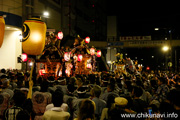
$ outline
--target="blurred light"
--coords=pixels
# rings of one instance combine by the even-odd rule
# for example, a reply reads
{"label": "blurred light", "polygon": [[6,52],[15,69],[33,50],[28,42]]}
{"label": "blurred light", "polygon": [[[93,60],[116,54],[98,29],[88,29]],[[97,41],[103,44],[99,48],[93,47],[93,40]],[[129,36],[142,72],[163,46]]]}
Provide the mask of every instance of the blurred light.
{"label": "blurred light", "polygon": [[107,61],[108,64],[111,64],[111,61]]}
{"label": "blurred light", "polygon": [[42,34],[36,31],[35,31],[33,32],[32,32],[31,36],[32,34],[32,40],[35,42],[41,42],[42,36],[40,35]]}
{"label": "blurred light", "polygon": [[27,60],[27,54],[23,53],[22,52],[21,58],[23,62],[26,62]]}
{"label": "blurred light", "polygon": [[42,69],[40,71],[39,69],[39,74],[42,75],[44,75],[45,71],[46,70]]}
{"label": "blurred light", "polygon": [[89,43],[90,41],[90,37],[86,37],[85,39],[85,43]]}
{"label": "blurred light", "polygon": [[49,11],[48,13],[47,11],[42,14],[47,17],[49,16]]}
{"label": "blurred light", "polygon": [[58,33],[58,39],[62,40],[63,36],[63,32],[61,31],[59,32]]}
{"label": "blurred light", "polygon": [[154,56],[151,57],[154,58]]}
{"label": "blurred light", "polygon": [[92,66],[89,62],[86,67],[89,69],[93,68],[92,67]]}
{"label": "blurred light", "polygon": [[167,51],[169,50],[169,47],[167,46],[165,46],[161,49],[166,52]]}
{"label": "blurred light", "polygon": [[153,29],[157,31],[160,29],[158,28]]}
{"label": "blurred light", "polygon": [[92,47],[90,50],[90,54],[93,55],[95,54],[95,48]]}
{"label": "blurred light", "polygon": [[150,67],[146,67],[146,70],[150,70]]}
{"label": "blurred light", "polygon": [[70,59],[70,53],[69,52],[65,52],[64,55],[64,57],[65,61],[69,61]]}
{"label": "blurred light", "polygon": [[101,51],[99,49],[97,52],[97,57],[101,57]]}
{"label": "blurred light", "polygon": [[29,66],[32,66],[33,64],[33,62],[31,62],[30,61]]}
{"label": "blurred light", "polygon": [[83,56],[80,54],[78,56],[78,61],[82,61]]}

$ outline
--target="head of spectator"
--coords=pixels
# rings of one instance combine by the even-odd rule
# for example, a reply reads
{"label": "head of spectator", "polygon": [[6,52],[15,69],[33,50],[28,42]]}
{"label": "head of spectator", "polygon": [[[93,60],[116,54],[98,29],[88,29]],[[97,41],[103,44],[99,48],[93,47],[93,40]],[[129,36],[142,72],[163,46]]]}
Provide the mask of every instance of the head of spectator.
{"label": "head of spectator", "polygon": [[72,77],[74,76],[70,77],[68,85],[69,84],[70,84],[74,85],[77,79],[75,78],[77,77]]}
{"label": "head of spectator", "polygon": [[133,97],[139,99],[139,98],[143,93],[143,91],[141,87],[137,86],[133,86],[132,95]]}
{"label": "head of spectator", "polygon": [[115,103],[114,104],[110,109],[109,111],[108,109],[108,118],[109,120],[113,120],[122,119],[121,113],[122,114],[126,113],[125,110],[125,106],[126,106],[128,102],[126,98],[120,97],[116,97],[115,99]]}
{"label": "head of spectator", "polygon": [[83,82],[81,78],[77,78],[76,83],[76,84],[78,87],[78,88],[82,86],[83,84]]}
{"label": "head of spectator", "polygon": [[95,119],[95,111],[96,107],[95,109],[95,104],[92,100],[86,99],[85,99],[81,102],[78,114],[78,120],[90,120],[88,119],[93,120]]}
{"label": "head of spectator", "polygon": [[122,97],[116,97],[115,100],[115,106],[123,108],[126,108],[124,107],[128,104],[128,100],[126,98]]}
{"label": "head of spectator", "polygon": [[102,90],[101,91],[101,87],[98,85],[94,85],[93,89],[92,87],[90,93],[92,97],[97,97],[98,99],[100,95]]}
{"label": "head of spectator", "polygon": [[158,84],[159,86],[163,84],[167,84],[167,78],[163,77],[160,77],[158,80]]}
{"label": "head of spectator", "polygon": [[113,103],[114,105],[115,102],[115,97],[117,97],[113,94],[109,94],[107,98],[107,108],[110,109]]}
{"label": "head of spectator", "polygon": [[109,79],[109,83],[114,84],[116,83],[116,79],[112,77],[112,78]]}
{"label": "head of spectator", "polygon": [[115,89],[115,85],[110,83],[108,83],[107,88],[108,93],[109,92],[113,92]]}
{"label": "head of spectator", "polygon": [[81,87],[77,90],[78,98],[85,98],[86,96],[86,89],[83,87]]}
{"label": "head of spectator", "polygon": [[63,102],[63,98],[64,94],[62,90],[58,89],[56,89],[54,93],[52,95],[52,102],[55,108],[56,107],[60,107],[61,106]]}
{"label": "head of spectator", "polygon": [[14,94],[13,98],[15,106],[22,107],[23,104],[26,99],[25,93],[19,90],[18,90],[14,92]]}
{"label": "head of spectator", "polygon": [[75,89],[74,84],[68,84],[67,86],[68,94],[73,94],[73,93]]}
{"label": "head of spectator", "polygon": [[124,86],[130,93],[132,90],[132,82],[130,80],[126,80]]}
{"label": "head of spectator", "polygon": [[6,71],[3,67],[1,70],[1,73],[5,74],[6,72]]}

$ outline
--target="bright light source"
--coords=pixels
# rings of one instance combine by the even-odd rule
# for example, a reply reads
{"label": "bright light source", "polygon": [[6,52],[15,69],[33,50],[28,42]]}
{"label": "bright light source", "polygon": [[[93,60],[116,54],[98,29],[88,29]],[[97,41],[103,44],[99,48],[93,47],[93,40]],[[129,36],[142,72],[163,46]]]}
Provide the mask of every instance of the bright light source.
{"label": "bright light source", "polygon": [[47,11],[42,14],[47,17],[49,16],[49,11],[48,13]]}
{"label": "bright light source", "polygon": [[23,62],[26,62],[27,60],[27,54],[23,53],[22,52],[21,58]]}
{"label": "bright light source", "polygon": [[165,46],[161,49],[164,51],[168,51],[169,49],[169,47],[167,46]]}
{"label": "bright light source", "polygon": [[111,64],[111,61],[107,61],[108,64]]}
{"label": "bright light source", "polygon": [[29,66],[32,66],[33,64],[33,62],[31,62],[30,61]]}
{"label": "bright light source", "polygon": [[157,31],[160,29],[158,28],[153,29]]}

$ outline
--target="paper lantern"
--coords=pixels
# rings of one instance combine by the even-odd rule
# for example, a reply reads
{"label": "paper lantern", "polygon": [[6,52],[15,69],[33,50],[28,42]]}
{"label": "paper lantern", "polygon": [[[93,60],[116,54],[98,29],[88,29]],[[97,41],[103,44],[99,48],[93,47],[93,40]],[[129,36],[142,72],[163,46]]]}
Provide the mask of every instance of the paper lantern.
{"label": "paper lantern", "polygon": [[46,70],[42,69],[40,71],[39,69],[39,74],[42,75],[44,75],[45,71]]}
{"label": "paper lantern", "polygon": [[89,43],[90,41],[90,37],[86,37],[85,39],[85,43]]}
{"label": "paper lantern", "polygon": [[41,54],[44,48],[45,44],[46,31],[47,27],[46,29],[46,24],[39,18],[33,18],[26,20],[23,25],[23,28],[22,33],[23,31],[22,47],[24,52],[29,55],[37,55]]}
{"label": "paper lantern", "polygon": [[90,54],[93,55],[95,54],[95,48],[91,48],[90,50]]}
{"label": "paper lantern", "polygon": [[59,33],[58,31],[58,35],[57,38],[61,40],[62,40],[63,36],[63,32],[61,30]]}
{"label": "paper lantern", "polygon": [[5,22],[3,17],[1,15],[0,17],[0,49],[1,47],[3,42],[5,29]]}
{"label": "paper lantern", "polygon": [[65,52],[64,55],[64,57],[65,61],[69,61],[70,59],[70,53],[69,52]]}
{"label": "paper lantern", "polygon": [[101,57],[101,51],[99,49],[97,52],[97,57]]}
{"label": "paper lantern", "polygon": [[27,60],[27,54],[23,53],[22,52],[21,58],[23,62],[26,62]]}
{"label": "paper lantern", "polygon": [[78,56],[78,61],[82,61],[83,56],[80,54]]}
{"label": "paper lantern", "polygon": [[89,62],[86,67],[89,69],[93,68],[92,67],[92,66]]}

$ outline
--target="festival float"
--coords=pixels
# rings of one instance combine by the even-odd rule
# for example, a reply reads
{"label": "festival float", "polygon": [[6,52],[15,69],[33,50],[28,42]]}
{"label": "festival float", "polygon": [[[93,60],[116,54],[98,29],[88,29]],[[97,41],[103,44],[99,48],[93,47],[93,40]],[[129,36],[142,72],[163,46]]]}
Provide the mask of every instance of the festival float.
{"label": "festival float", "polygon": [[68,46],[61,46],[62,36],[60,39],[61,34],[63,34],[64,33],[59,34],[60,32],[56,35],[53,33],[49,33],[51,34],[47,36],[46,41],[45,49],[43,51],[41,55],[39,55],[37,61],[36,59],[37,67],[36,65],[37,70],[35,71],[39,71],[39,74],[47,77],[50,76],[54,76],[55,78],[62,77],[69,77],[73,75],[79,74],[83,74],[87,75],[92,73],[96,71],[96,59],[97,57],[101,57],[101,51],[99,50],[95,51],[97,50],[93,47],[89,48],[88,43],[90,42],[90,38],[88,37],[87,37],[84,39],[79,36],[74,39],[73,47],[71,48]]}

